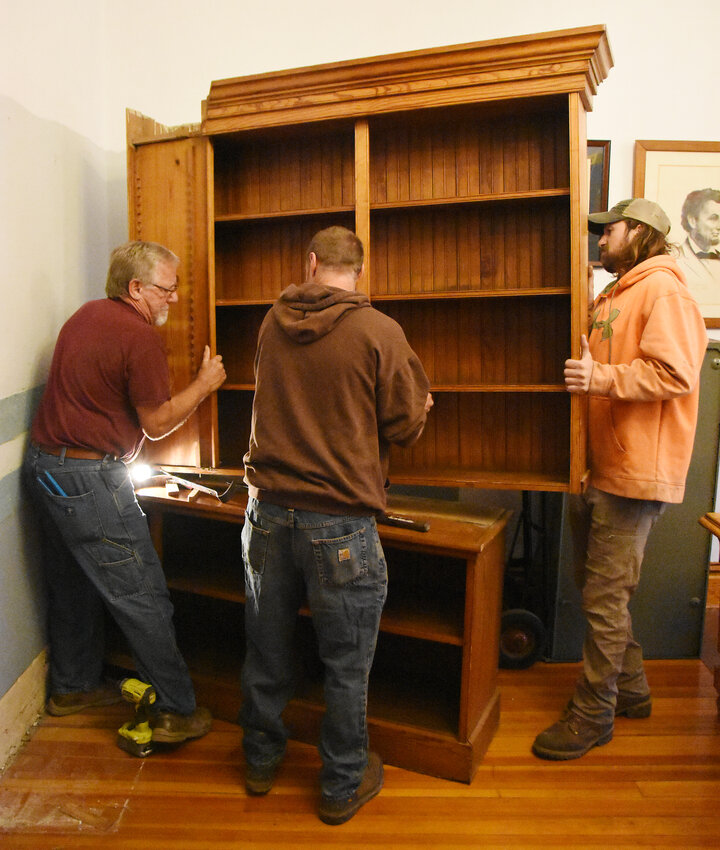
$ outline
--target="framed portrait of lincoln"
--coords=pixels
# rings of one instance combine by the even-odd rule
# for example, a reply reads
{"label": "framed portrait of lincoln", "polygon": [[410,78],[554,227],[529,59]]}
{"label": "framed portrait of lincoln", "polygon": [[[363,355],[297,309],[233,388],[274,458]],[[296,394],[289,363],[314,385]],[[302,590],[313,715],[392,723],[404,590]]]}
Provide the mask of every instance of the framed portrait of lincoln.
{"label": "framed portrait of lincoln", "polygon": [[673,253],[684,273],[690,290],[698,302],[707,327],[720,328],[720,142],[640,140],[635,142],[633,197],[645,197],[660,204],[671,219],[672,226],[668,237],[673,246]]}

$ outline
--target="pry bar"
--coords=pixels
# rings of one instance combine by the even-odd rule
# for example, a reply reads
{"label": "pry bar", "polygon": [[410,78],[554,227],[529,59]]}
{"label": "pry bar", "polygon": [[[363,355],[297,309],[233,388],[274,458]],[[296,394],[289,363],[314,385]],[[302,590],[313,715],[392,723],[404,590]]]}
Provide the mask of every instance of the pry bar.
{"label": "pry bar", "polygon": [[411,519],[412,518],[396,514],[381,513],[375,520],[380,524],[404,528],[421,532],[428,532],[430,528],[430,524],[428,521]]}
{"label": "pry bar", "polygon": [[168,472],[162,469],[162,473],[168,480],[173,481],[189,489],[199,491],[218,498],[223,503],[229,501],[236,489],[236,482],[232,481],[224,491],[217,490],[178,476]]}

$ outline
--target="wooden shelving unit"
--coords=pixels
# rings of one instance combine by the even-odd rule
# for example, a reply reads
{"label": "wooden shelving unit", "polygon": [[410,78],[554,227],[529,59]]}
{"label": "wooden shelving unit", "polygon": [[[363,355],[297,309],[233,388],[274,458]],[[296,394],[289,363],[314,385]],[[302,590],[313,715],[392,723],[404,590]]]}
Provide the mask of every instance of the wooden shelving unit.
{"label": "wooden shelving unit", "polygon": [[[369,725],[373,743],[388,762],[459,781],[470,781],[498,723],[499,705],[496,676],[499,633],[497,620],[502,588],[506,511],[469,509],[458,515],[457,506],[417,499],[393,497],[391,506],[409,516],[432,518],[428,533],[380,525],[379,530],[388,565],[389,597],[383,613],[369,696]],[[173,598],[179,645],[191,668],[199,700],[220,717],[234,721],[241,701],[240,672],[243,654],[244,583],[239,541],[246,497],[240,494],[225,504],[204,495],[190,504],[186,495],[172,498],[160,487],[141,489],[137,494],[150,520],[155,544],[162,557]],[[320,669],[308,609],[302,608],[299,616],[298,639],[302,660],[302,674],[296,697],[286,711],[286,720],[295,739],[316,741],[323,709]],[[115,652],[114,662],[128,664],[128,656]]]}
{"label": "wooden shelving unit", "polygon": [[[229,380],[171,441],[152,445],[150,459],[202,467],[241,467],[249,439],[256,337],[264,315],[282,289],[303,279],[304,250],[317,229],[337,223],[355,230],[366,247],[366,273],[359,283],[375,307],[398,320],[429,374],[435,405],[420,441],[410,449],[391,451],[390,480],[395,484],[577,492],[585,467],[585,407],[564,391],[562,369],[565,358],[577,354],[587,319],[587,190],[585,113],[612,63],[604,27],[598,26],[400,54],[212,82],[200,125],[170,129],[128,112],[128,181],[131,236],[165,242],[181,256],[181,302],[173,310],[166,334],[173,372],[181,384],[198,367],[204,344],[223,355]],[[468,780],[489,740],[498,708],[494,686],[502,565],[502,524],[495,530],[494,557],[478,572],[475,549],[472,555],[420,534],[397,545],[388,528],[383,533],[392,555],[391,591],[373,676],[373,734],[390,762]],[[238,545],[213,558],[203,552],[184,570],[183,544],[165,558],[169,581],[190,612],[181,622],[193,638],[194,605],[243,607]],[[298,735],[311,739],[321,705],[310,688],[289,710]],[[238,700],[237,683],[195,669],[226,710]],[[404,714],[415,705],[426,719],[416,727]],[[232,570],[223,563],[228,557],[237,568],[237,589],[231,590]],[[458,579],[446,596],[446,569]],[[427,599],[416,589],[419,576],[427,586]],[[479,668],[486,670],[481,687],[474,681]],[[162,507],[163,515],[179,511],[177,504]],[[474,631],[482,618],[483,641]]]}
{"label": "wooden shelving unit", "polygon": [[[337,221],[352,228],[363,215],[369,222],[367,274],[362,284],[376,307],[399,321],[428,372],[437,405],[427,431],[413,452],[393,452],[391,477],[394,483],[515,487],[525,477],[534,490],[570,488],[569,434],[572,407],[562,388],[562,364],[568,353],[571,323],[569,117],[567,98],[528,98],[520,105],[488,103],[434,108],[366,118],[328,128],[282,127],[224,137],[213,143],[214,181],[214,332],[228,368],[228,382],[218,396],[217,454],[211,465],[241,465],[248,430],[223,424],[249,415],[253,385],[254,340],[266,310],[287,282],[302,280],[304,247],[318,228]],[[369,186],[364,206],[356,185]]]}

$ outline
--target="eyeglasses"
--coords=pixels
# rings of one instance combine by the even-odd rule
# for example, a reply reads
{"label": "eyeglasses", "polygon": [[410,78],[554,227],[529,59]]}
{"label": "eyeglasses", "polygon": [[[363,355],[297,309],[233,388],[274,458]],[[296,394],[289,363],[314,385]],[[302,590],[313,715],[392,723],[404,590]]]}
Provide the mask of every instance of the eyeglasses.
{"label": "eyeglasses", "polygon": [[172,287],[168,288],[155,283],[150,283],[146,285],[152,286],[163,291],[164,292],[169,295],[175,294],[178,290],[178,286],[177,284]]}

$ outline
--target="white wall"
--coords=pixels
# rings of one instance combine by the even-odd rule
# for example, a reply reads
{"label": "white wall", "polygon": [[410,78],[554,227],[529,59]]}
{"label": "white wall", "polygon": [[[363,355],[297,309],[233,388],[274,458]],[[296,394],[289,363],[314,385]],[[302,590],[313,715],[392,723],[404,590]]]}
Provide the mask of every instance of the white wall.
{"label": "white wall", "polygon": [[[76,0],[63,4],[47,0],[4,3],[0,42],[0,97],[3,101],[0,174],[2,193],[0,243],[6,280],[23,280],[22,288],[10,288],[12,320],[2,342],[11,356],[0,373],[0,397],[32,385],[47,365],[48,341],[65,315],[89,293],[101,292],[107,250],[126,236],[124,108],[132,107],[168,125],[200,120],[200,105],[213,79],[391,52],[591,24],[606,23],[616,65],[600,89],[588,121],[589,138],[611,139],[610,202],[631,194],[634,139],[720,139],[720,120],[706,108],[714,78],[720,8],[716,0],[698,0],[691,9],[698,27],[667,13],[655,3],[613,0],[593,6],[548,0],[506,0],[500,4],[473,0],[367,0],[353,10],[335,0],[308,0],[301,4],[275,0],[259,3],[248,0]],[[27,295],[29,286],[43,295],[41,312]]]}
{"label": "white wall", "polygon": [[[329,0],[264,0],[68,0],[30,0],[14,3],[4,0],[0,28],[0,245],[3,303],[0,331],[0,523],[10,524],[19,539],[17,475],[25,434],[16,417],[33,388],[43,383],[59,324],[84,300],[102,295],[108,251],[126,238],[125,107],[136,109],[166,124],[195,122],[213,79],[401,51],[587,25],[606,24],[615,63],[588,119],[588,137],[611,140],[610,202],[630,196],[634,139],[720,139],[720,123],[705,106],[716,103],[715,71],[720,12],[718,0],[698,0],[686,10],[677,3],[674,15],[658,2],[615,0],[596,5],[534,0],[369,0],[353,6]],[[23,558],[0,545],[0,695],[29,662],[42,640],[38,585]],[[7,628],[4,606],[24,628]]]}

